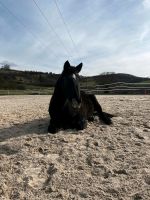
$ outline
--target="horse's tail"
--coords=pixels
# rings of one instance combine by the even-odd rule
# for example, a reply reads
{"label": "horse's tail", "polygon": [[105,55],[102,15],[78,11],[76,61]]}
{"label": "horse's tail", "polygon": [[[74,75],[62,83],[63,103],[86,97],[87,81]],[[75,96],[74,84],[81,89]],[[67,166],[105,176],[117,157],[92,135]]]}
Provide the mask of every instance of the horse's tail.
{"label": "horse's tail", "polygon": [[98,113],[99,118],[106,124],[108,125],[112,124],[111,116],[110,118],[108,114],[107,116],[108,113],[102,112],[103,113]]}
{"label": "horse's tail", "polygon": [[115,115],[109,113],[103,112],[106,116],[110,118],[115,117]]}

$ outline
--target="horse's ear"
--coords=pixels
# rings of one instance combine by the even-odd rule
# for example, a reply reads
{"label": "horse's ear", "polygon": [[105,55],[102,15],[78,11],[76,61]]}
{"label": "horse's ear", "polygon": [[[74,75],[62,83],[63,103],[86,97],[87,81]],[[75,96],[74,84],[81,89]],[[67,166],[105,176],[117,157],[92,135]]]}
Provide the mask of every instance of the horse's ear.
{"label": "horse's ear", "polygon": [[69,69],[70,65],[69,61],[67,60],[64,64],[64,71],[67,71]]}
{"label": "horse's ear", "polygon": [[81,63],[77,66],[76,67],[76,73],[79,73],[81,71],[83,64]]}

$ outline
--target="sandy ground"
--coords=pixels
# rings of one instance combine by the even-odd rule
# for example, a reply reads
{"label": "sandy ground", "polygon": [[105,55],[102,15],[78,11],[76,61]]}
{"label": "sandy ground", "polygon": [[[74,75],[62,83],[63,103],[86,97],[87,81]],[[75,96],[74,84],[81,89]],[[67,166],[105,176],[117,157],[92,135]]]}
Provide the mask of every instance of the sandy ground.
{"label": "sandy ground", "polygon": [[54,135],[48,134],[47,129],[49,119],[48,112],[49,96],[0,96],[0,200],[6,199],[21,200],[50,200],[48,199],[57,200],[61,199],[68,200],[88,199],[95,200],[126,200],[130,199],[137,200],[146,200],[150,199],[150,96],[97,96],[104,110],[116,115],[113,119],[113,125],[109,126],[105,125],[97,119],[93,122],[88,124],[87,129],[78,132],[74,130],[61,131]]}

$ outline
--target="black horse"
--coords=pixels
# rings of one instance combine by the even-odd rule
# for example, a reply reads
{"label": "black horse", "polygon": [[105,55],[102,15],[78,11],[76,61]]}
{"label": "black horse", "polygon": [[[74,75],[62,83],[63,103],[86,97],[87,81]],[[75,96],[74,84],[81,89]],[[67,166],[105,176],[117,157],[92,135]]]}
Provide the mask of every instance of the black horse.
{"label": "black horse", "polygon": [[86,128],[87,122],[87,120],[90,121],[94,120],[94,115],[97,114],[102,121],[106,124],[110,125],[112,123],[110,118],[114,116],[113,115],[103,112],[101,107],[96,98],[93,94],[86,94],[85,92],[81,91],[80,90],[79,81],[79,77],[78,73],[80,72],[82,67],[82,63],[75,67],[74,66],[70,66],[70,64],[67,60],[64,65],[64,68],[62,73],[56,83],[53,96],[52,96],[49,107],[50,120],[50,124],[48,128],[48,132],[52,133],[56,133],[60,128],[66,129],[70,128],[73,129],[82,130]]}

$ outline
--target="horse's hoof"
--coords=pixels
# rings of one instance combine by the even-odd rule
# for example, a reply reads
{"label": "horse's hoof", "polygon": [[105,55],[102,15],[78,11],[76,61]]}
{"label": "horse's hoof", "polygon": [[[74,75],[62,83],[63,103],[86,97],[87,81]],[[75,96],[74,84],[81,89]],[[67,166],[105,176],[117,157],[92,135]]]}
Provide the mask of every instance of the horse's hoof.
{"label": "horse's hoof", "polygon": [[87,126],[87,121],[83,119],[84,120],[79,121],[77,124],[77,130],[82,130],[86,128]]}
{"label": "horse's hoof", "polygon": [[58,131],[57,130],[56,128],[49,125],[48,129],[48,133],[54,134]]}
{"label": "horse's hoof", "polygon": [[110,125],[112,124],[112,122],[110,118],[106,118],[105,120],[105,124]]}
{"label": "horse's hoof", "polygon": [[101,115],[99,115],[99,117],[105,124],[110,125],[112,124],[112,122],[111,118],[104,114],[104,113]]}
{"label": "horse's hoof", "polygon": [[88,119],[88,121],[93,122],[94,120],[94,116],[90,116]]}

